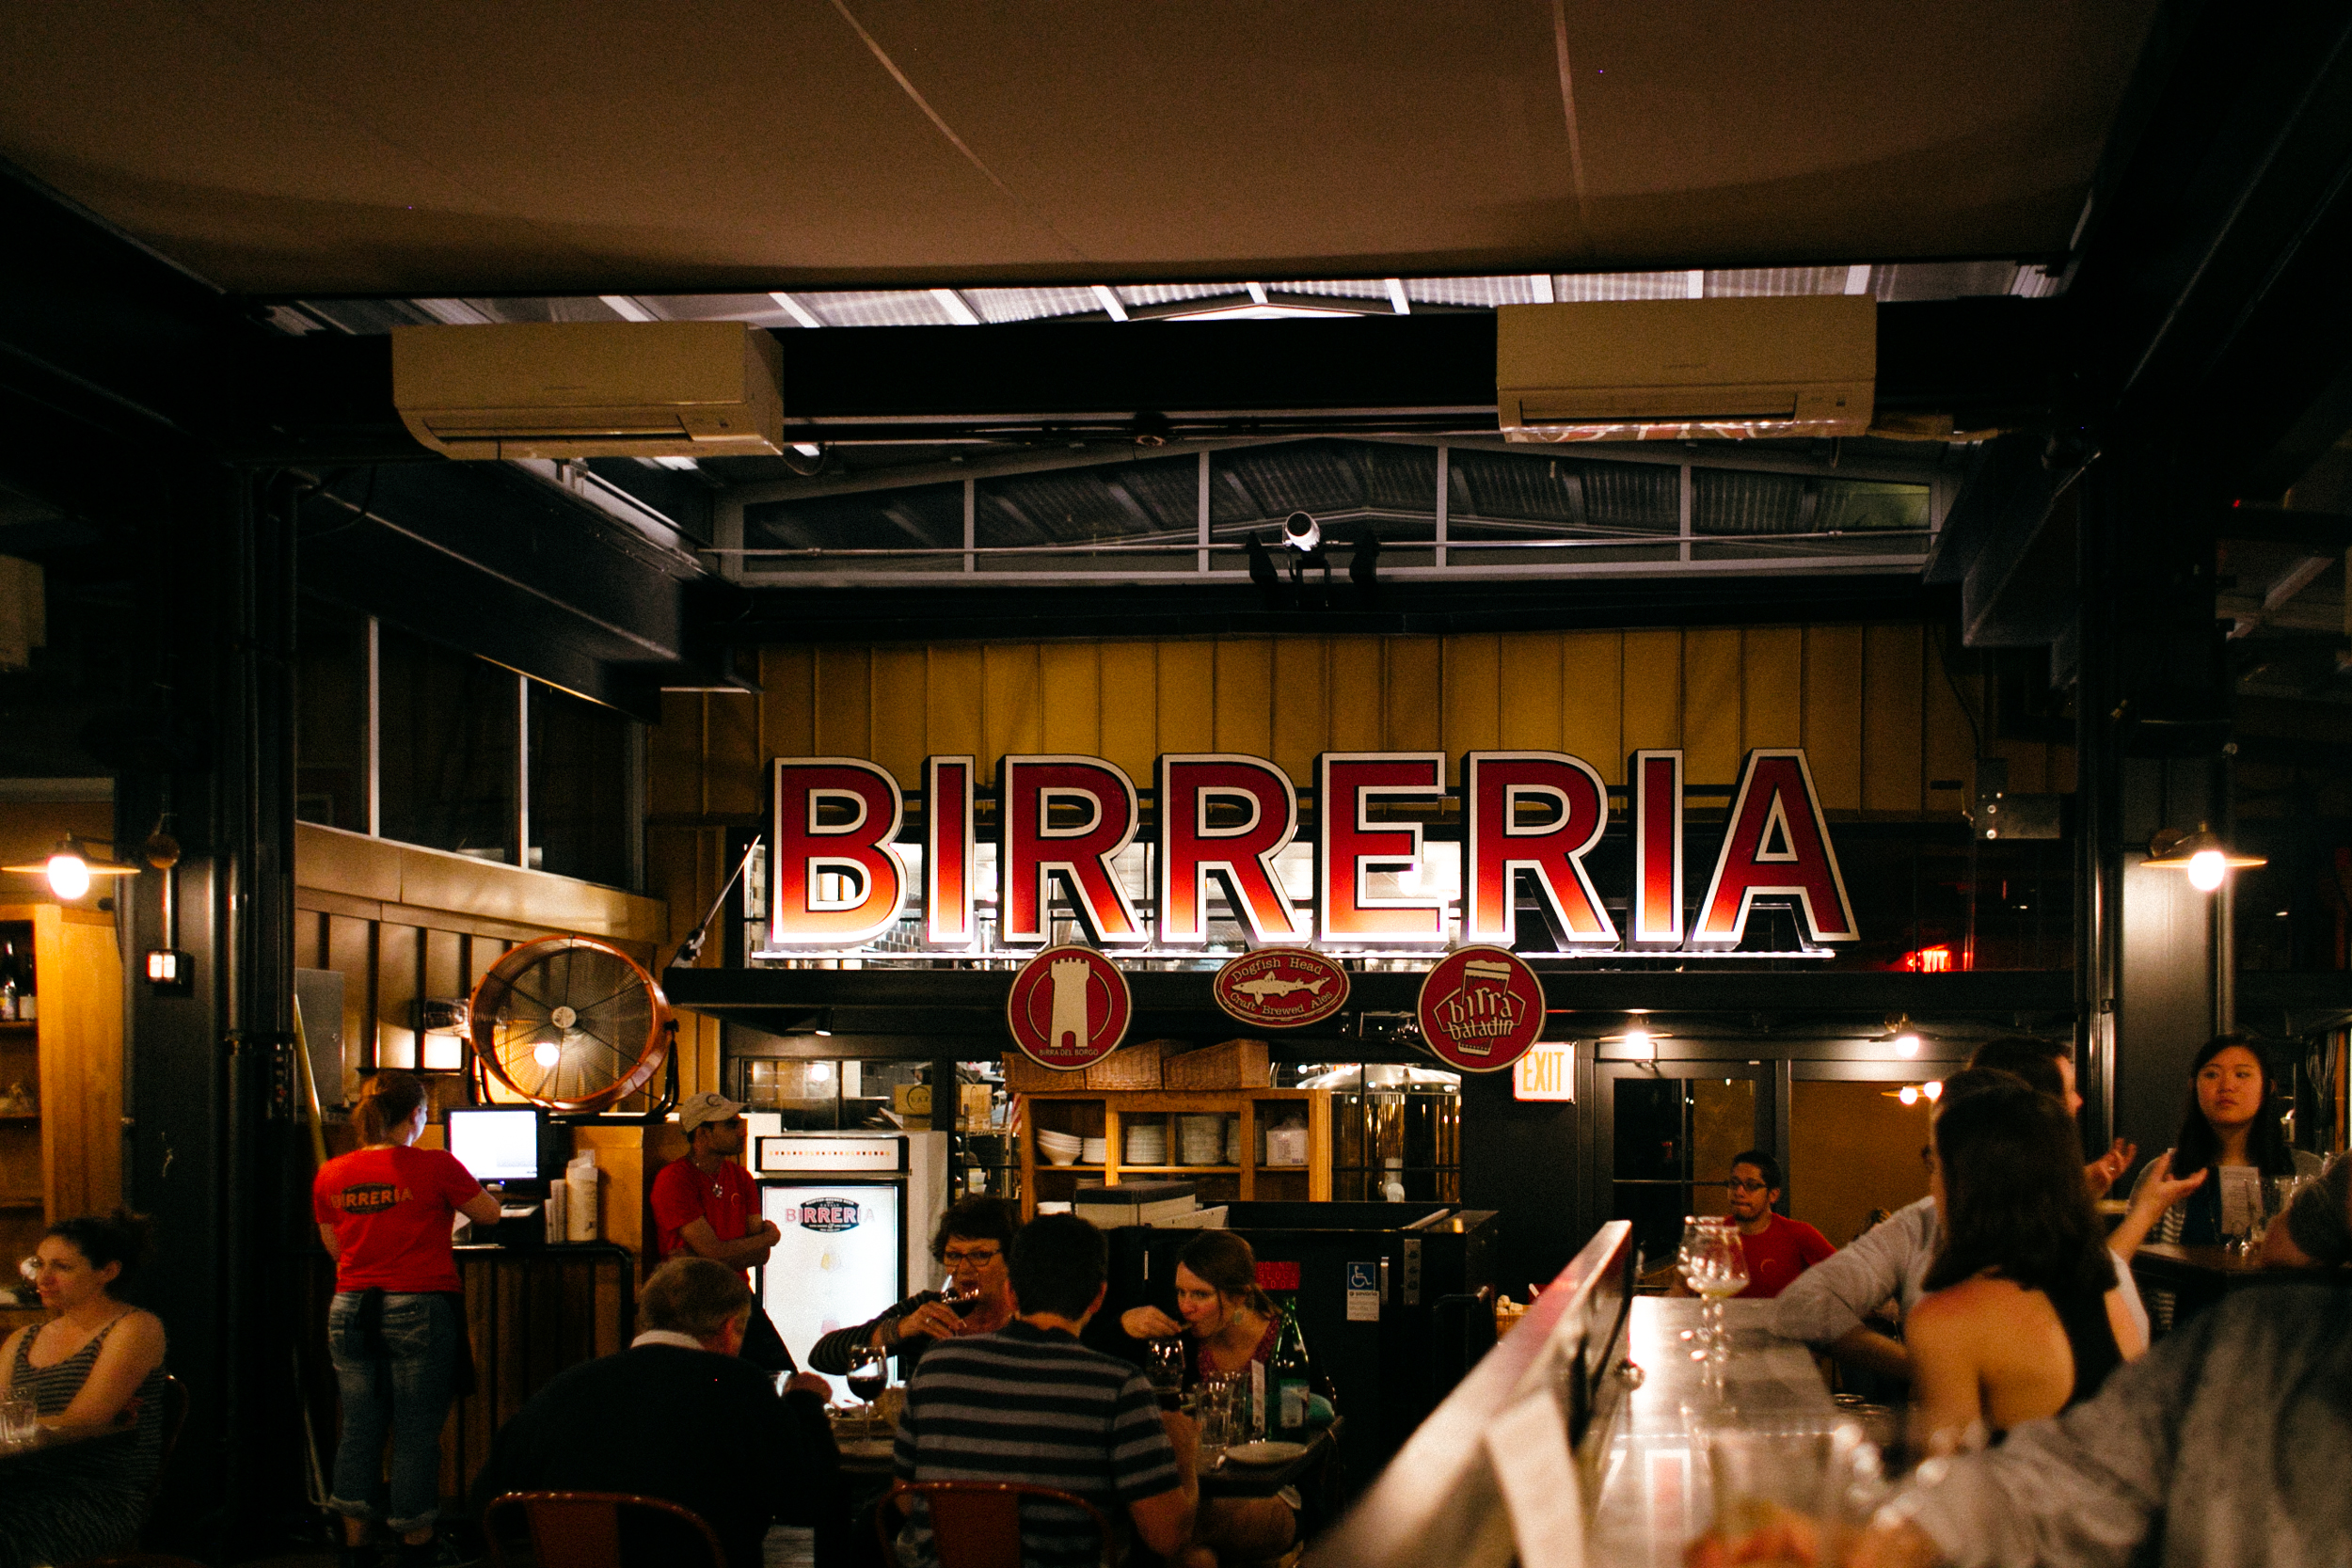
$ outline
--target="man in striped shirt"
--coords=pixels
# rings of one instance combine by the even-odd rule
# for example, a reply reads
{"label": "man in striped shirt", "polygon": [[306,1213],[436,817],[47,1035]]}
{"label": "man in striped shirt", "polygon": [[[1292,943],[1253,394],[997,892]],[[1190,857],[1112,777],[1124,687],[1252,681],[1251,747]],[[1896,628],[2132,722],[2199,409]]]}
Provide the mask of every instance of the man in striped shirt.
{"label": "man in striped shirt", "polygon": [[[909,1386],[905,1412],[895,1437],[894,1468],[901,1481],[1019,1481],[1084,1496],[1117,1525],[1122,1512],[1141,1542],[1164,1559],[1174,1559],[1190,1540],[1197,1500],[1197,1429],[1182,1413],[1163,1413],[1138,1368],[1082,1346],[1077,1338],[1104,1298],[1107,1257],[1104,1236],[1085,1219],[1052,1214],[1024,1227],[1011,1250],[1011,1286],[1021,1315],[998,1332],[944,1341],[926,1353]],[[1103,1559],[1090,1521],[1069,1506],[1031,1502],[1023,1508],[1023,1560],[1038,1568],[1094,1568]],[[918,1498],[899,1537],[899,1556],[915,1568],[935,1568],[927,1511]]]}

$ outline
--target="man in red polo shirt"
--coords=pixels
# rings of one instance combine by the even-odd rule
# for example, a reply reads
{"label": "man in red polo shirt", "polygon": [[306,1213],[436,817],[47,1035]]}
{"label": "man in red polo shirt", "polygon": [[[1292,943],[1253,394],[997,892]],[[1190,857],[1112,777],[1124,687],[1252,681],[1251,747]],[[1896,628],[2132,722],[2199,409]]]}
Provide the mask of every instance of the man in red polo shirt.
{"label": "man in red polo shirt", "polygon": [[[734,1269],[749,1283],[751,1269],[764,1264],[782,1233],[777,1226],[757,1216],[759,1202],[756,1185],[738,1159],[744,1148],[743,1105],[712,1091],[686,1099],[677,1112],[678,1128],[690,1138],[690,1153],[663,1167],[654,1179],[650,1197],[661,1259],[682,1253],[706,1258]],[[739,1354],[744,1360],[770,1371],[798,1371],[794,1361],[755,1296]]]}
{"label": "man in red polo shirt", "polygon": [[1836,1249],[1816,1227],[1776,1213],[1772,1207],[1781,1198],[1782,1176],[1778,1164],[1769,1152],[1752,1149],[1735,1156],[1728,1186],[1728,1208],[1746,1257],[1749,1284],[1740,1294],[1747,1298],[1775,1297],[1806,1269],[1831,1256]]}

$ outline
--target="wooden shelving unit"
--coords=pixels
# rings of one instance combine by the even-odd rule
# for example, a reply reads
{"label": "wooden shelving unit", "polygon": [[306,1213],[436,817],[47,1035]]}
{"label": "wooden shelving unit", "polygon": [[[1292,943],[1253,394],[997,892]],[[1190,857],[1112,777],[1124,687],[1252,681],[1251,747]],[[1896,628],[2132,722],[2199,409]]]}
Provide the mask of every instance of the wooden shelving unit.
{"label": "wooden shelving unit", "polygon": [[[1117,1185],[1126,1179],[1186,1178],[1197,1181],[1203,1207],[1225,1201],[1327,1201],[1332,1196],[1330,1095],[1327,1089],[1255,1088],[1221,1090],[1073,1090],[1026,1093],[1019,1097],[1021,1199],[1025,1216],[1034,1216],[1038,1201],[1068,1201],[1081,1179]],[[1239,1117],[1242,1164],[1207,1165],[1130,1164],[1121,1158],[1128,1124],[1142,1117],[1167,1119],[1169,1152],[1180,1152],[1172,1117],[1187,1114],[1221,1114]],[[1041,1154],[1034,1135],[1041,1127],[1106,1139],[1109,1158],[1104,1164],[1054,1165]],[[1258,1161],[1258,1129],[1290,1119],[1303,1119],[1307,1128],[1307,1163],[1299,1165],[1267,1165]]]}
{"label": "wooden shelving unit", "polygon": [[[30,1253],[49,1222],[80,1214],[106,1212],[120,1201],[123,1098],[121,974],[114,917],[107,911],[53,903],[0,903],[0,927],[15,927],[15,942],[28,942],[37,979],[37,1020],[0,1022],[0,1094],[20,1082],[38,1097],[37,1112],[0,1115],[0,1288],[17,1289],[13,1263]],[[0,1328],[11,1321],[0,1307]]]}

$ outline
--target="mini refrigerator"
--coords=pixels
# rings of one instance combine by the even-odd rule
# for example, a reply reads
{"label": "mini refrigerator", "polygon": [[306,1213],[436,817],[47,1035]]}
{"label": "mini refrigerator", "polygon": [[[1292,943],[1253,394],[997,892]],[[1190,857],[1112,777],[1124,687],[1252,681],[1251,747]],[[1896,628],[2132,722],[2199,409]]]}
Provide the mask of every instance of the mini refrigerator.
{"label": "mini refrigerator", "polygon": [[[804,1370],[815,1341],[835,1329],[866,1322],[917,1290],[932,1288],[938,1272],[929,1245],[946,1201],[946,1132],[771,1132],[754,1118],[750,1141],[761,1212],[783,1234],[755,1284],[757,1294],[783,1340]],[[846,1380],[833,1377],[835,1398],[847,1398]]]}

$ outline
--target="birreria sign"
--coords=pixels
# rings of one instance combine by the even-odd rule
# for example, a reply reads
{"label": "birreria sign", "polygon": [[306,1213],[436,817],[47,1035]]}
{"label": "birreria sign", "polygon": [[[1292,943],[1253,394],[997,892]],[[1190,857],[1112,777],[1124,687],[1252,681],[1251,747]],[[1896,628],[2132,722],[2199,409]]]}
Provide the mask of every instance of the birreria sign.
{"label": "birreria sign", "polygon": [[[1738,947],[1758,901],[1792,907],[1808,945],[1855,942],[1855,922],[1804,752],[1788,748],[1747,754],[1704,896],[1685,910],[1682,752],[1644,750],[1630,759],[1631,886],[1621,930],[1585,867],[1608,825],[1609,795],[1600,774],[1581,758],[1548,752],[1471,752],[1462,765],[1459,893],[1431,891],[1423,826],[1395,809],[1431,816],[1450,794],[1440,752],[1331,752],[1316,758],[1312,794],[1311,893],[1298,897],[1276,863],[1303,833],[1296,787],[1282,768],[1264,759],[1221,752],[1162,755],[1155,766],[1156,825],[1149,842],[1151,918],[1145,918],[1118,864],[1143,827],[1137,789],[1126,770],[1102,758],[1011,754],[1001,759],[995,800],[996,942],[1009,948],[1047,945],[1057,889],[1094,943],[1109,951],[1178,951],[1208,945],[1214,887],[1252,944],[1303,944],[1329,950],[1439,950],[1454,942],[1514,945],[1525,902],[1531,902],[1560,950],[1724,950]],[[893,930],[918,902],[922,950],[970,953],[980,937],[975,758],[935,755],[924,763],[919,878],[895,846],[908,824],[903,791],[889,770],[863,758],[789,757],[773,762],[769,896],[771,947],[803,952],[853,951]]]}

